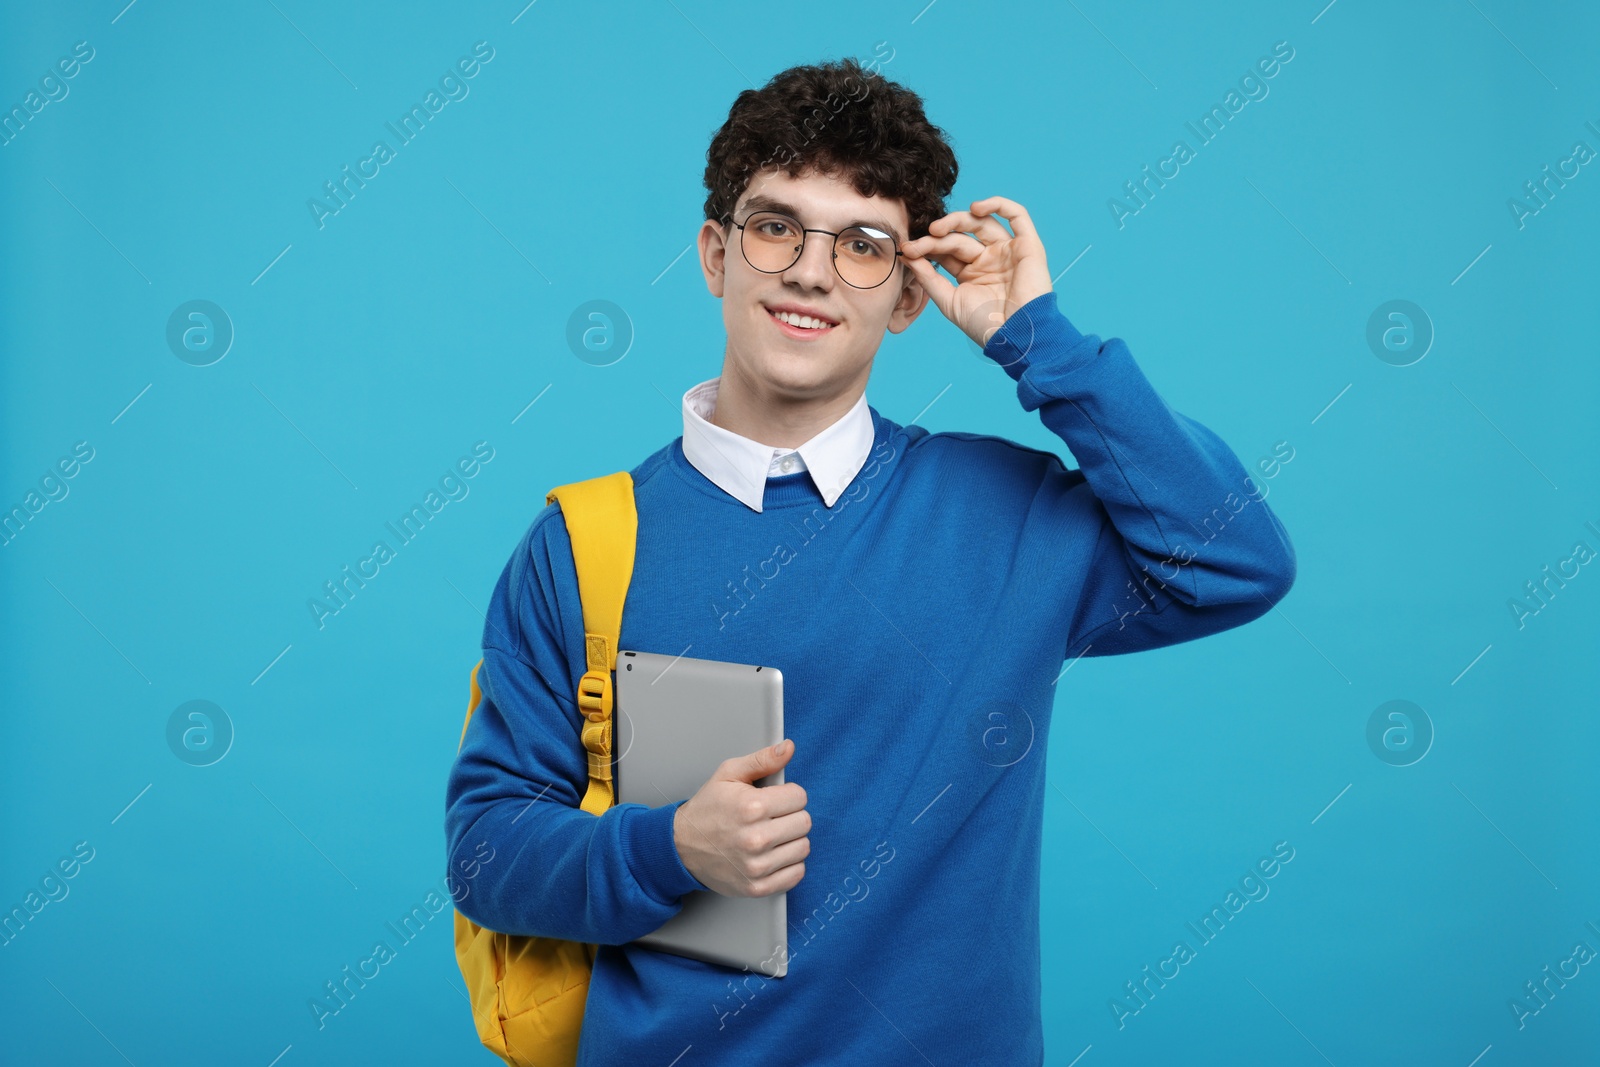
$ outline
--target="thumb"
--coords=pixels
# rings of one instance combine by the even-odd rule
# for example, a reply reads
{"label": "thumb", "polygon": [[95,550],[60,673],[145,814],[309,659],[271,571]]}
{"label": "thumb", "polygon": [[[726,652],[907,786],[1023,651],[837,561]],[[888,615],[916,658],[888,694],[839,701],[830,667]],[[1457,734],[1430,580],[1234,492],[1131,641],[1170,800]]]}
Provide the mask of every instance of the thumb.
{"label": "thumb", "polygon": [[938,310],[948,318],[951,317],[952,298],[956,288],[949,280],[940,274],[932,262],[922,256],[906,256],[905,260],[906,264]]}
{"label": "thumb", "polygon": [[793,740],[785,739],[778,744],[752,753],[725,761],[721,768],[719,777],[729,780],[751,783],[775,772],[786,764],[794,752]]}

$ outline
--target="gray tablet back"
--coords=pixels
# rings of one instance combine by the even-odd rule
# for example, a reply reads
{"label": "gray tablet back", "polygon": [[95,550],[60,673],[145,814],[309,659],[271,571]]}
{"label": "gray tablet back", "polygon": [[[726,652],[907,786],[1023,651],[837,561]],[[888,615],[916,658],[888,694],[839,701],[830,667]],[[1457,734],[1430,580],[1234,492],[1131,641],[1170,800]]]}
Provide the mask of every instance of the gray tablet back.
{"label": "gray tablet back", "polygon": [[[614,770],[618,802],[657,807],[693,796],[725,759],[745,755],[783,740],[782,674],[774,668],[635,651],[620,650],[617,658],[614,713]],[[657,950],[758,972],[770,978],[787,975],[786,892],[760,897],[727,897],[708,890],[686,894],[681,911],[657,930],[633,942]],[[759,786],[783,784],[782,769],[753,783]]]}

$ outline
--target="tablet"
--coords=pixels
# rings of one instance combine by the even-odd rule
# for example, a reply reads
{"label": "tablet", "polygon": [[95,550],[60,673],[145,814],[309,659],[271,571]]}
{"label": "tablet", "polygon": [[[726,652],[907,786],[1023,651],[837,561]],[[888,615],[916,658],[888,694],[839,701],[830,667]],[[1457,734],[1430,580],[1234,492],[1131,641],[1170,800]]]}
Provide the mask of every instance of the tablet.
{"label": "tablet", "polygon": [[[692,797],[725,759],[748,754],[783,740],[782,674],[775,668],[619,649],[614,697],[614,776],[618,802],[657,807]],[[758,972],[767,977],[784,977],[787,970],[786,891],[761,897],[728,897],[706,889],[685,894],[681,911],[656,930],[632,943],[669,953]],[[755,781],[756,786],[783,784],[783,769]]]}

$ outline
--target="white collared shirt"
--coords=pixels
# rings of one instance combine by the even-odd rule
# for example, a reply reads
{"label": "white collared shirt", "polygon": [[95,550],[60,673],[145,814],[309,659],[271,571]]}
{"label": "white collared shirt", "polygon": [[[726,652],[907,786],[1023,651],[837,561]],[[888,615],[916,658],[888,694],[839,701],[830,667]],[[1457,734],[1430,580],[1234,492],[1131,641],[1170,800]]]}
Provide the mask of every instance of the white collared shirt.
{"label": "white collared shirt", "polygon": [[826,505],[830,508],[864,465],[874,441],[874,427],[864,392],[846,414],[794,450],[762,444],[710,422],[721,377],[692,386],[683,396],[683,452],[690,463],[716,485],[757,512],[761,512],[766,478],[807,471]]}

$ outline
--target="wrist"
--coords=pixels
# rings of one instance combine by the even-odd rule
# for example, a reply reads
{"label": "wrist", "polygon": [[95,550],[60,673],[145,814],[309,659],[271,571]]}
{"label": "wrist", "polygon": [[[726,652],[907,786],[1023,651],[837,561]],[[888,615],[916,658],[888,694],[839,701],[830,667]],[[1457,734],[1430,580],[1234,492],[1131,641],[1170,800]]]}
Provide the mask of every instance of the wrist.
{"label": "wrist", "polygon": [[681,813],[683,806],[689,801],[685,800],[674,805],[674,813],[672,827],[673,852],[677,855],[679,864],[688,875],[695,883],[697,888],[703,890],[708,888],[700,880],[694,871],[690,870],[684,860],[684,817]]}

